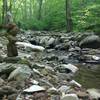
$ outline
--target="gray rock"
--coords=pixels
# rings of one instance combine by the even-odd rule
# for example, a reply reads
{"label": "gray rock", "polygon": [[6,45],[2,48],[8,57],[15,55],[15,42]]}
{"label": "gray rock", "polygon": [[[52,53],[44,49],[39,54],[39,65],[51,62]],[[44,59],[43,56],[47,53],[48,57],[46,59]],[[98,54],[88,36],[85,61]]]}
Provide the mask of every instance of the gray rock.
{"label": "gray rock", "polygon": [[68,74],[72,73],[71,74],[75,73],[78,69],[77,67],[71,64],[61,64],[60,66],[56,68],[60,73],[64,73]]}
{"label": "gray rock", "polygon": [[79,33],[75,34],[75,39],[79,42],[85,38],[85,37],[90,36],[95,34],[91,32],[91,33],[86,32],[84,33]]}
{"label": "gray rock", "polygon": [[38,85],[33,85],[28,88],[22,91],[28,93],[33,93],[43,91],[45,91],[45,88]]}
{"label": "gray rock", "polygon": [[30,77],[31,73],[31,69],[27,66],[23,64],[22,66],[20,63],[20,67],[19,67],[12,72],[11,73],[8,78],[8,80],[13,80],[13,79],[18,81],[22,81]]}
{"label": "gray rock", "polygon": [[58,90],[56,88],[52,87],[53,88],[50,88],[46,91],[49,93],[54,95],[55,93],[55,95],[59,94]]}
{"label": "gray rock", "polygon": [[3,58],[0,54],[0,63],[2,63],[4,59]]}
{"label": "gray rock", "polygon": [[10,64],[2,63],[0,65],[0,74],[9,74],[10,73],[17,68],[17,64],[13,64],[9,63]]}
{"label": "gray rock", "polygon": [[0,88],[0,96],[14,94],[12,93],[17,93],[17,90],[14,88],[10,86],[3,86],[1,87]]}
{"label": "gray rock", "polygon": [[91,99],[92,99],[95,100],[93,99],[99,100],[100,98],[100,90],[98,89],[88,89],[87,91],[91,97]]}
{"label": "gray rock", "polygon": [[64,95],[61,99],[62,100],[79,100],[79,99],[76,94],[68,94]]}
{"label": "gray rock", "polygon": [[54,60],[58,60],[58,56],[54,54],[51,54],[51,55],[44,57],[43,60],[47,60],[50,61]]}
{"label": "gray rock", "polygon": [[39,63],[33,63],[32,66],[32,68],[37,68],[41,69],[45,68],[45,65],[43,65]]}
{"label": "gray rock", "polygon": [[68,73],[70,74],[62,73],[57,73],[57,75],[60,81],[67,80],[71,80],[73,76],[73,74]]}
{"label": "gray rock", "polygon": [[16,81],[9,81],[9,83],[7,85],[17,89],[17,90],[21,90],[20,89],[25,87],[26,84],[25,81],[18,81],[14,80]]}
{"label": "gray rock", "polygon": [[4,48],[3,47],[3,46],[0,42],[0,49]]}
{"label": "gray rock", "polygon": [[57,90],[60,91],[62,93],[66,93],[70,88],[70,86],[63,85]]}
{"label": "gray rock", "polygon": [[40,44],[45,45],[47,45],[49,38],[48,36],[46,36],[42,37],[42,39],[40,40]]}
{"label": "gray rock", "polygon": [[45,79],[39,79],[39,84],[44,87],[49,88],[54,86],[47,80]]}
{"label": "gray rock", "polygon": [[60,95],[51,95],[51,96],[50,100],[61,100],[60,97]]}
{"label": "gray rock", "polygon": [[75,66],[71,64],[63,64],[61,65],[62,69],[63,70],[74,73],[79,70],[78,69],[76,66]]}
{"label": "gray rock", "polygon": [[3,85],[5,81],[1,78],[0,79],[0,86],[2,86]]}
{"label": "gray rock", "polygon": [[40,72],[44,75],[52,74],[53,76],[55,73],[55,72],[52,67],[46,66],[45,67],[43,70],[42,68]]}
{"label": "gray rock", "polygon": [[12,94],[8,96],[8,100],[16,100],[17,96],[17,94]]}
{"label": "gray rock", "polygon": [[96,35],[91,35],[93,36],[89,36],[82,40],[79,45],[80,45],[81,48],[94,48],[95,49],[100,48],[100,37]]}
{"label": "gray rock", "polygon": [[62,44],[57,44],[55,47],[56,50],[68,50],[69,48],[69,44],[65,43],[60,43]]}
{"label": "gray rock", "polygon": [[47,47],[54,47],[55,43],[55,38],[50,38],[48,42],[47,43]]}

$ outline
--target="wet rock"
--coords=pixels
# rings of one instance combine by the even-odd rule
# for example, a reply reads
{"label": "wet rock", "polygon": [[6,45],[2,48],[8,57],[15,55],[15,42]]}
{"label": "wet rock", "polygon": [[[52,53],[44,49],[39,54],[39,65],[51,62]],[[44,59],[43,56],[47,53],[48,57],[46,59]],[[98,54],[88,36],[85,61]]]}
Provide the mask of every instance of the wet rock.
{"label": "wet rock", "polygon": [[62,93],[66,93],[70,88],[70,86],[63,85],[57,90],[60,91]]}
{"label": "wet rock", "polygon": [[14,80],[21,81],[26,79],[30,77],[31,73],[31,69],[27,66],[23,64],[22,66],[20,63],[20,67],[19,67],[12,72],[11,73],[8,78],[8,80]]}
{"label": "wet rock", "polygon": [[93,35],[95,34],[91,32],[89,33],[90,32],[87,32],[83,33],[79,33],[75,34],[75,39],[79,42],[85,38],[89,36]]}
{"label": "wet rock", "polygon": [[0,49],[4,48],[3,47],[3,44],[0,43]]}
{"label": "wet rock", "polygon": [[61,99],[62,100],[79,100],[79,99],[76,94],[68,94],[64,95]]}
{"label": "wet rock", "polygon": [[55,45],[55,38],[50,38],[47,44],[48,49],[49,48],[53,48]]}
{"label": "wet rock", "polygon": [[89,100],[89,94],[84,91],[80,91],[76,92],[77,95],[80,99],[85,100]]}
{"label": "wet rock", "polygon": [[3,86],[1,87],[0,88],[0,96],[14,94],[12,93],[17,93],[17,90],[15,88],[8,86]]}
{"label": "wet rock", "polygon": [[71,83],[69,84],[74,85],[81,88],[83,86],[74,80],[73,80],[69,82]]}
{"label": "wet rock", "polygon": [[100,48],[100,37],[96,35],[91,35],[93,36],[89,36],[84,39],[80,42],[80,47],[83,48],[94,48],[95,49]]}
{"label": "wet rock", "polygon": [[18,90],[23,89],[21,88],[25,88],[25,81],[21,80],[23,81],[10,81],[7,85],[17,89]]}
{"label": "wet rock", "polygon": [[23,100],[51,100],[47,98],[49,97],[48,96],[46,92],[42,91],[43,92],[37,92],[30,94],[25,94],[22,96],[18,97],[18,100],[20,99]]}
{"label": "wet rock", "polygon": [[56,51],[57,50],[68,50],[69,48],[69,44],[67,43],[62,43],[55,46]]}
{"label": "wet rock", "polygon": [[53,84],[51,83],[46,79],[39,79],[39,84],[44,87],[47,88],[53,87]]}
{"label": "wet rock", "polygon": [[4,59],[3,58],[0,54],[0,63],[2,63]]}
{"label": "wet rock", "polygon": [[75,66],[71,64],[67,64],[66,66],[66,64],[62,64],[61,67],[63,72],[64,71],[66,73],[74,73],[79,70],[78,69],[76,66]]}
{"label": "wet rock", "polygon": [[51,54],[51,55],[44,57],[43,60],[48,60],[49,61],[54,60],[58,60],[58,56],[54,55],[56,54]]}
{"label": "wet rock", "polygon": [[47,53],[51,53],[56,50],[54,49],[47,49]]}
{"label": "wet rock", "polygon": [[69,49],[69,52],[75,52],[80,53],[81,49],[80,47],[75,46],[73,49],[73,47]]}
{"label": "wet rock", "polygon": [[16,100],[17,96],[17,94],[13,94],[8,96],[8,100]]}
{"label": "wet rock", "polygon": [[34,45],[39,45],[40,44],[38,40],[36,38],[33,38],[29,39],[29,42]]}
{"label": "wet rock", "polygon": [[92,59],[97,61],[100,60],[100,57],[94,55],[93,57],[92,55]]}
{"label": "wet rock", "polygon": [[34,68],[33,71],[32,75],[33,73],[33,77],[34,79],[43,77],[43,75],[39,70]]}
{"label": "wet rock", "polygon": [[32,86],[24,90],[23,92],[28,93],[32,93],[41,91],[45,91],[45,88],[42,87],[38,85],[32,85]]}
{"label": "wet rock", "polygon": [[55,86],[57,86],[59,82],[59,78],[55,75],[49,74],[47,77],[47,78],[49,81],[51,83]]}
{"label": "wet rock", "polygon": [[100,98],[100,90],[96,89],[88,89],[87,91],[89,94],[91,98],[91,99],[95,99],[99,100]]}
{"label": "wet rock", "polygon": [[32,68],[35,68],[38,69],[36,68],[41,69],[45,68],[45,65],[38,63],[33,63],[32,66]]}
{"label": "wet rock", "polygon": [[51,96],[50,100],[61,100],[60,97],[60,95],[51,95]]}
{"label": "wet rock", "polygon": [[46,46],[48,42],[49,38],[48,36],[45,36],[41,38],[40,43],[41,45]]}
{"label": "wet rock", "polygon": [[63,73],[59,73],[58,71],[57,75],[60,81],[67,80],[71,80],[73,76],[73,74],[69,73],[70,74]]}
{"label": "wet rock", "polygon": [[42,68],[40,72],[44,75],[49,75],[50,74],[54,75],[55,73],[54,69],[53,68],[49,66],[45,66],[45,68],[43,70]]}
{"label": "wet rock", "polygon": [[16,69],[17,65],[16,63],[16,65],[9,63],[10,64],[2,63],[0,65],[0,74],[9,74],[14,70]]}
{"label": "wet rock", "polygon": [[30,83],[32,83],[34,85],[38,85],[40,83],[38,81],[31,79],[30,78]]}
{"label": "wet rock", "polygon": [[5,82],[1,77],[0,80],[0,86],[2,86]]}
{"label": "wet rock", "polygon": [[50,88],[46,91],[50,94],[51,94],[55,95],[60,94],[56,88],[52,87],[53,88]]}

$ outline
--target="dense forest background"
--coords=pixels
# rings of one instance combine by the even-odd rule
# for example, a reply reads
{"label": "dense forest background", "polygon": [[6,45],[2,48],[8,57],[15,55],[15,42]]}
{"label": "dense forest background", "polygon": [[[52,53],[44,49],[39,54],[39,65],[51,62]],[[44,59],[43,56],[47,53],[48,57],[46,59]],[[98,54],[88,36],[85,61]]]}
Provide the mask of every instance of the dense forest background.
{"label": "dense forest background", "polygon": [[4,23],[4,21],[7,11],[9,11],[11,12],[13,16],[14,22],[16,22],[16,24],[22,28],[26,29],[41,30],[49,30],[64,31],[67,29],[68,32],[68,29],[72,31],[89,31],[100,32],[100,28],[99,30],[100,24],[100,0],[0,0],[0,24]]}

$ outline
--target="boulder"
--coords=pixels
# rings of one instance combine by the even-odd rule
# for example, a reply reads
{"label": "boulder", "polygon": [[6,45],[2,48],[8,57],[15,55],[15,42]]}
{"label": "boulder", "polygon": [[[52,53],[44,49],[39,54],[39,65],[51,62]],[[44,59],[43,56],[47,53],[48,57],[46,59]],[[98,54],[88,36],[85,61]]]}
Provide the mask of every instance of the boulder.
{"label": "boulder", "polygon": [[3,44],[0,43],[0,49],[4,48],[3,47]]}
{"label": "boulder", "polygon": [[61,66],[63,71],[64,70],[66,71],[64,72],[71,73],[69,72],[74,73],[79,70],[78,69],[76,66],[75,66],[71,64],[67,64],[66,66],[66,64],[62,64]]}
{"label": "boulder", "polygon": [[19,46],[22,46],[26,48],[30,48],[34,51],[40,52],[38,51],[43,51],[45,48],[41,46],[33,45],[31,43],[21,42],[17,42],[15,43]]}
{"label": "boulder", "polygon": [[53,87],[53,83],[52,85],[47,79],[39,79],[39,84],[44,87],[48,88]]}
{"label": "boulder", "polygon": [[3,58],[0,54],[0,63],[4,62],[3,61]]}
{"label": "boulder", "polygon": [[66,93],[70,88],[70,86],[63,85],[57,90],[60,91],[62,93]]}
{"label": "boulder", "polygon": [[8,96],[8,100],[17,100],[16,97],[17,99],[17,94],[15,93],[16,94],[12,94]]}
{"label": "boulder", "polygon": [[58,90],[54,87],[49,88],[47,91],[50,95],[51,94],[55,95],[59,94]]}
{"label": "boulder", "polygon": [[40,40],[40,44],[44,46],[46,46],[48,42],[49,38],[49,36],[43,36]]}
{"label": "boulder", "polygon": [[93,34],[95,33],[91,32],[80,33],[82,32],[75,34],[75,37],[76,41],[80,42],[81,40],[88,36],[95,35]]}
{"label": "boulder", "polygon": [[71,83],[69,84],[74,85],[81,88],[83,86],[74,80],[73,80],[69,82]]}
{"label": "boulder", "polygon": [[2,63],[0,65],[0,74],[10,74],[11,72],[17,68],[17,64],[13,64],[9,63],[10,64]]}
{"label": "boulder", "polygon": [[5,82],[1,77],[0,80],[0,86],[2,86]]}
{"label": "boulder", "polygon": [[14,88],[10,86],[4,86],[0,87],[0,97],[4,95],[11,95],[9,94],[17,93],[17,90]]}
{"label": "boulder", "polygon": [[93,99],[99,100],[100,98],[100,90],[96,89],[88,89],[87,91],[91,97],[91,99],[92,99],[95,100]]}
{"label": "boulder", "polygon": [[32,85],[32,86],[24,90],[23,92],[30,93],[38,92],[45,91],[45,88],[42,87],[38,85]]}
{"label": "boulder", "polygon": [[69,44],[67,43],[59,43],[61,44],[57,44],[55,47],[56,50],[68,50],[69,48]]}
{"label": "boulder", "polygon": [[48,42],[47,43],[47,47],[52,48],[54,47],[55,43],[55,38],[50,38]]}
{"label": "boulder", "polygon": [[79,98],[83,100],[89,100],[89,94],[85,91],[77,91],[76,93]]}
{"label": "boulder", "polygon": [[91,48],[95,49],[100,48],[100,37],[96,35],[91,35],[93,36],[89,36],[87,37],[82,40],[81,40],[80,44],[79,44],[81,48]]}
{"label": "boulder", "polygon": [[8,80],[13,80],[22,81],[30,77],[31,73],[31,69],[27,66],[23,64],[21,65],[22,64],[18,64],[21,66],[17,67],[18,68],[11,72],[11,73],[8,78]]}
{"label": "boulder", "polygon": [[61,99],[62,100],[79,100],[79,99],[76,94],[68,94],[64,95]]}

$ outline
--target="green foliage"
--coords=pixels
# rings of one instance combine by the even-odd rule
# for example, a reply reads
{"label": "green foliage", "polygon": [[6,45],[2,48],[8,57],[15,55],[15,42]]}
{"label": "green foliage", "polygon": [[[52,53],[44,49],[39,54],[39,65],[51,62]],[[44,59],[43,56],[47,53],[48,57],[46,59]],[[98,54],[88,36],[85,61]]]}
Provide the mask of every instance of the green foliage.
{"label": "green foliage", "polygon": [[[12,9],[11,9],[14,19],[15,22],[21,27],[25,29],[42,30],[57,30],[59,31],[66,30],[66,11],[65,0],[42,0],[42,5],[41,9],[39,12],[40,2],[41,0],[11,0],[12,2]],[[71,10],[72,16],[74,31],[87,31],[85,30],[92,31],[96,31],[94,32],[99,33],[100,31],[100,4],[99,6],[100,1],[98,0],[72,0],[71,4],[72,12]],[[2,12],[2,0],[0,0],[0,12]],[[0,23],[2,23],[2,13],[0,13]],[[10,5],[10,0],[8,0],[8,4]],[[41,15],[40,18],[41,19],[38,19],[39,15]],[[39,14],[40,13],[42,14]]]}

